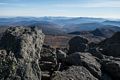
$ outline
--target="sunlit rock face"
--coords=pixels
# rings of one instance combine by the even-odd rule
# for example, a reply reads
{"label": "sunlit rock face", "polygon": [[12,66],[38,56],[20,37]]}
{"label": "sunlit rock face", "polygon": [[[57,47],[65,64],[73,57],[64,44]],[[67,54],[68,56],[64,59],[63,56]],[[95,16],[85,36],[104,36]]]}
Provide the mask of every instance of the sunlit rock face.
{"label": "sunlit rock face", "polygon": [[[29,28],[17,27],[11,27],[7,29],[4,33],[0,41],[0,47],[3,51],[4,49],[4,54],[2,51],[0,55],[4,55],[5,57],[4,59],[0,59],[1,66],[0,67],[4,68],[0,73],[0,74],[4,74],[4,71],[8,71],[9,72],[5,74],[7,75],[0,76],[0,79],[15,80],[41,80],[41,72],[38,62],[40,58],[40,53],[44,40],[44,35],[41,30],[37,30],[37,29],[33,27]],[[3,67],[8,66],[6,69]],[[9,61],[11,62],[8,62]],[[5,64],[7,65],[4,65]]]}
{"label": "sunlit rock face", "polygon": [[70,67],[65,71],[60,72],[58,71],[54,73],[51,80],[99,80],[93,76],[87,69],[81,66],[72,66]]}

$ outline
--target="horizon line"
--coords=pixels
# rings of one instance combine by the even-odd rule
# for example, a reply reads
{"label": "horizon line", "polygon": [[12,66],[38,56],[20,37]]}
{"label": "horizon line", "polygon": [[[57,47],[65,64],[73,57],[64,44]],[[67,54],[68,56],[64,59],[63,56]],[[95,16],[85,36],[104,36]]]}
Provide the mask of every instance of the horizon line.
{"label": "horizon line", "polygon": [[91,16],[0,16],[0,18],[10,18],[23,17],[32,17],[36,18],[45,17],[59,17],[63,18],[61,17],[72,18],[96,18],[109,19],[120,19],[120,18],[112,17],[101,17],[97,16],[99,17]]}

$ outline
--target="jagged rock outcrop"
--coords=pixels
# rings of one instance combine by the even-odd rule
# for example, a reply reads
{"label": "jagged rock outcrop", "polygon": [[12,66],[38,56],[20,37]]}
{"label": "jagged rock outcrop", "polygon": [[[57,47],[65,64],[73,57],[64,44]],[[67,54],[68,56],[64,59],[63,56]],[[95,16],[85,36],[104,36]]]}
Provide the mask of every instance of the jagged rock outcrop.
{"label": "jagged rock outcrop", "polygon": [[106,74],[107,73],[115,80],[119,80],[120,78],[120,59],[115,60],[117,59],[116,58],[112,60],[110,59],[104,59],[102,63],[102,65],[105,72],[106,70]]}
{"label": "jagged rock outcrop", "polygon": [[[3,80],[41,80],[41,70],[39,65],[40,53],[43,43],[44,39],[44,35],[41,30],[37,30],[37,29],[33,27],[29,28],[17,27],[9,27],[4,33],[0,41],[0,49],[4,50],[4,52],[0,50],[0,55],[4,55],[3,60],[1,57],[0,60],[0,67],[2,67],[1,71],[0,72],[0,79]],[[6,72],[7,70],[7,74]]]}
{"label": "jagged rock outcrop", "polygon": [[71,65],[75,65],[79,66],[80,65],[86,67],[90,72],[92,74],[96,77],[99,78],[101,77],[101,66],[95,58],[94,56],[93,56],[89,53],[85,53],[75,52],[77,53],[70,54],[67,58],[67,63]]}
{"label": "jagged rock outcrop", "polygon": [[85,67],[79,66],[72,66],[68,68],[68,69],[61,72],[59,71],[56,72],[52,75],[51,80],[99,80],[93,76]]}
{"label": "jagged rock outcrop", "polygon": [[109,56],[120,57],[120,32],[115,33],[111,38],[106,39],[103,41],[99,43],[99,47],[104,50],[100,51],[104,54]]}
{"label": "jagged rock outcrop", "polygon": [[73,37],[69,42],[69,55],[70,53],[79,52],[84,52],[87,47],[88,40],[79,36],[75,36],[77,37]]}

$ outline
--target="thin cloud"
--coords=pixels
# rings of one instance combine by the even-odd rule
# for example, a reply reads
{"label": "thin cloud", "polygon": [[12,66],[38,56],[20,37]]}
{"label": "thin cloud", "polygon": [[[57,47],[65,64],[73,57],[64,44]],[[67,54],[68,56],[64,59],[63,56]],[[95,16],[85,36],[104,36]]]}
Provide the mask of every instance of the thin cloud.
{"label": "thin cloud", "polygon": [[9,3],[7,3],[0,3],[0,5],[5,5]]}
{"label": "thin cloud", "polygon": [[26,4],[20,3],[0,3],[0,6],[3,6],[14,7],[12,6],[17,7],[26,7]]}
{"label": "thin cloud", "polygon": [[79,3],[75,4],[74,3],[72,4],[55,4],[54,6],[59,7],[72,8],[76,8],[74,7],[78,8],[76,7],[81,8],[79,7],[83,8],[81,7],[88,7],[86,8],[94,7],[92,8],[97,7],[120,7],[120,1],[116,1],[118,0],[114,1],[105,1],[107,2],[103,1],[101,2],[97,2],[85,3],[81,3],[77,4]]}

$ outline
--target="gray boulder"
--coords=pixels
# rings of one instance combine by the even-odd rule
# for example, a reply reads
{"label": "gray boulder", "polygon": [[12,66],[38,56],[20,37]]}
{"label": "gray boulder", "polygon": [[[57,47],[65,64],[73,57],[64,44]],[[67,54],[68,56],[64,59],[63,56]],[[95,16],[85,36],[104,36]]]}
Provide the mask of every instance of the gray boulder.
{"label": "gray boulder", "polygon": [[61,72],[59,71],[57,71],[52,75],[51,80],[99,80],[93,76],[87,69],[81,66],[70,66],[72,67],[68,67],[70,68]]}
{"label": "gray boulder", "polygon": [[101,66],[96,59],[97,58],[93,56],[89,53],[85,53],[78,52],[71,54],[67,57],[67,63],[71,65],[77,65],[77,66],[81,65],[87,68],[90,72],[92,74],[96,77],[99,78],[101,77]]}
{"label": "gray boulder", "polygon": [[[4,33],[0,41],[0,48],[5,50],[7,52],[1,53],[6,56],[4,57],[6,58],[2,59],[0,57],[1,63],[0,61],[1,66],[5,67],[3,69],[1,69],[0,75],[1,74],[0,76],[1,80],[3,79],[6,80],[41,80],[41,70],[39,65],[40,53],[43,43],[44,39],[44,35],[41,30],[38,30],[34,28],[30,28],[16,27],[11,27],[7,29]],[[4,71],[8,71],[8,72],[6,76],[3,74],[7,73]],[[9,66],[10,67],[6,67],[7,66],[6,65]],[[4,64],[5,64],[6,64],[5,66]]]}
{"label": "gray boulder", "polygon": [[79,36],[75,36],[77,37],[73,37],[69,42],[69,55],[70,53],[79,52],[84,52],[87,47],[88,40]]}
{"label": "gray boulder", "polygon": [[103,60],[102,65],[104,70],[115,80],[120,80],[120,60]]}

